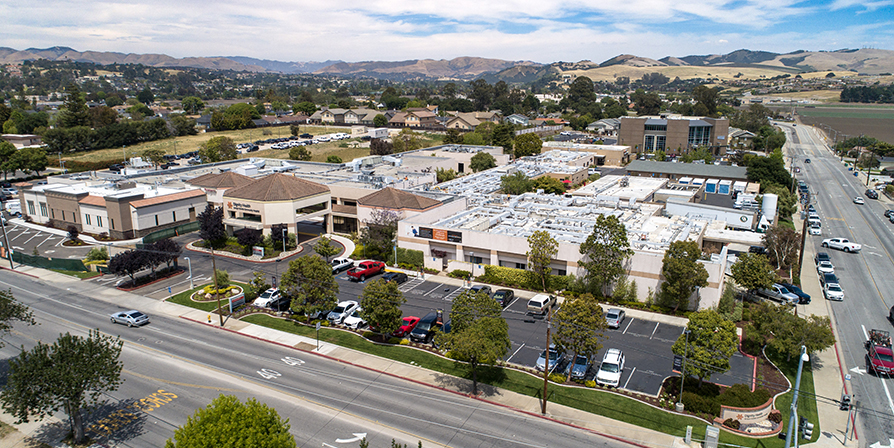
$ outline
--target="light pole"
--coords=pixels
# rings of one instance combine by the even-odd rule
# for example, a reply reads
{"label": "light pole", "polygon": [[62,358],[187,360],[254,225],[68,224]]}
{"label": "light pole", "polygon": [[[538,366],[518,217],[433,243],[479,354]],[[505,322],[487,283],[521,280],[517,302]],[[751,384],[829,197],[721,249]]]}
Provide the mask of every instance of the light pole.
{"label": "light pole", "polygon": [[790,448],[794,431],[796,433],[795,423],[797,420],[797,403],[799,395],[799,390],[803,365],[804,361],[809,361],[809,357],[806,353],[806,347],[802,345],[798,367],[791,406],[790,417],[788,426],[786,429],[786,438],[785,447]]}
{"label": "light pole", "polygon": [[398,267],[397,252],[397,248],[398,240],[396,235],[393,241],[393,247],[394,263],[394,267]]}
{"label": "light pole", "polygon": [[189,274],[190,286],[190,290],[194,289],[193,279],[192,275],[191,266],[191,261],[189,257],[184,257],[184,258],[188,263]]}
{"label": "light pole", "polygon": [[283,252],[287,251],[286,250],[286,238],[288,233],[287,231],[287,227],[286,227],[282,229],[283,248]]}
{"label": "light pole", "polygon": [[684,354],[682,366],[680,386],[680,390],[678,400],[676,406],[678,412],[682,412],[684,408],[682,401],[683,388],[685,379],[685,374],[686,360],[688,356],[688,346],[689,348],[688,339],[689,335],[692,331],[688,329],[684,330],[685,339]]}

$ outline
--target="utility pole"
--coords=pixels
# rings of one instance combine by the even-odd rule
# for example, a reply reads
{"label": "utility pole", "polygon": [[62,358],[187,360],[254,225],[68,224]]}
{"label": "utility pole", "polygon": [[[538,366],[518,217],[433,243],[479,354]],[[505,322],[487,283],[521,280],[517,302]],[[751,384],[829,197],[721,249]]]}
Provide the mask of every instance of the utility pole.
{"label": "utility pole", "polygon": [[[797,428],[795,426],[797,419],[797,407],[801,377],[804,362],[809,361],[809,357],[806,353],[806,347],[802,345],[801,350],[796,378],[796,382],[794,388],[793,396],[790,409],[790,416],[789,423],[786,429],[786,438],[785,447],[790,448],[791,446],[793,434],[797,432]],[[796,439],[799,436],[795,435]]]}
{"label": "utility pole", "polygon": [[541,413],[545,415],[546,411],[548,381],[550,368],[549,367],[550,328],[552,307],[548,307],[547,314],[546,351],[544,370],[544,379],[543,394],[541,406]]}
{"label": "utility pole", "polygon": [[12,253],[12,249],[9,243],[6,230],[7,221],[0,216],[0,226],[2,226],[3,236],[5,243],[6,249],[8,253],[10,265],[10,269],[14,270],[13,257]]}
{"label": "utility pole", "polygon": [[222,328],[224,324],[223,319],[219,292],[218,289],[218,282],[217,278],[216,261],[213,246],[209,240],[209,246],[211,250],[212,265],[213,271],[212,275],[214,281],[215,295],[217,298],[217,305],[220,321],[220,325]]}

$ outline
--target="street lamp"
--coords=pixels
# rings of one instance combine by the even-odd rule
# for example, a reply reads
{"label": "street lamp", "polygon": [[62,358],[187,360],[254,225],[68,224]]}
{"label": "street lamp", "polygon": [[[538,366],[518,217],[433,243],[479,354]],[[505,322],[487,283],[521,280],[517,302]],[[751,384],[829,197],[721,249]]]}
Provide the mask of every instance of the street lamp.
{"label": "street lamp", "polygon": [[191,268],[191,261],[189,257],[184,257],[184,258],[188,263],[189,274],[190,286],[190,290],[194,289],[192,273]]}
{"label": "street lamp", "polygon": [[791,412],[788,426],[786,429],[786,439],[785,447],[790,448],[793,434],[796,430],[794,426],[797,419],[797,405],[802,371],[804,362],[809,361],[809,356],[806,352],[806,346],[801,346],[801,355],[800,355],[793,396],[791,404]]}
{"label": "street lamp", "polygon": [[689,348],[688,339],[689,335],[692,331],[688,329],[684,329],[685,338],[684,355],[683,359],[679,395],[676,407],[678,412],[682,412],[683,408],[682,399],[683,389],[685,378],[685,374],[686,360],[688,356],[688,346]]}
{"label": "street lamp", "polygon": [[283,247],[283,252],[287,251],[286,250],[286,238],[288,233],[287,231],[287,227],[286,227],[282,229]]}

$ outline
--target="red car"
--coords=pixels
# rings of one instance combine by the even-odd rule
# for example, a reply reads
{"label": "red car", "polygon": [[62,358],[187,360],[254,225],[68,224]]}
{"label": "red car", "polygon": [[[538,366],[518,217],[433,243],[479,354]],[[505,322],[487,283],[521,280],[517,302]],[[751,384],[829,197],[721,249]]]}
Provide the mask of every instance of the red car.
{"label": "red car", "polygon": [[418,323],[420,319],[419,317],[411,316],[403,317],[402,324],[393,334],[393,336],[398,337],[404,337],[412,331]]}
{"label": "red car", "polygon": [[881,345],[870,345],[867,355],[869,359],[868,367],[878,375],[881,374],[890,375],[894,374],[894,353],[891,348]]}

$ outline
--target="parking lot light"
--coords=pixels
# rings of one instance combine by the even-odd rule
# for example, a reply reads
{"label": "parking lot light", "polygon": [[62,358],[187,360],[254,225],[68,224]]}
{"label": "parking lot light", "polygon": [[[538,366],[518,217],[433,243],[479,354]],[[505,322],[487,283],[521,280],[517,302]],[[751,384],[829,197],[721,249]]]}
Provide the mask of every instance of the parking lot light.
{"label": "parking lot light", "polygon": [[188,263],[189,274],[190,286],[190,290],[194,289],[192,272],[191,269],[191,261],[189,257],[184,257],[184,258]]}

